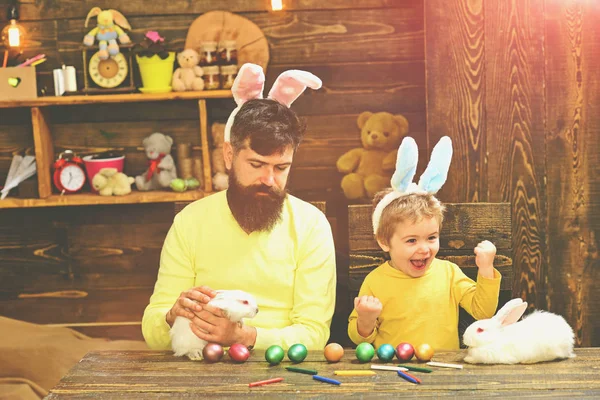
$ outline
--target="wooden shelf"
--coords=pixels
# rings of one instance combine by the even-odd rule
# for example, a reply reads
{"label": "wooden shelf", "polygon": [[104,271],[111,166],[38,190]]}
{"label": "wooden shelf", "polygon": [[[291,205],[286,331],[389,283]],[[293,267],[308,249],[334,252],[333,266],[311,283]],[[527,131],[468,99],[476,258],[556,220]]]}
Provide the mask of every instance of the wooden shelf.
{"label": "wooden shelf", "polygon": [[182,193],[167,191],[152,191],[144,192],[136,191],[124,196],[102,196],[90,193],[86,193],[65,195],[51,195],[44,199],[29,199],[13,198],[9,197],[0,201],[0,209],[13,208],[47,207],[66,206],[100,205],[117,204],[131,204],[193,201],[202,198],[207,194],[200,190],[191,190]]}
{"label": "wooden shelf", "polygon": [[125,94],[76,95],[70,96],[50,96],[37,98],[32,100],[18,101],[0,101],[0,108],[33,107],[58,106],[63,105],[91,104],[114,103],[144,102],[182,100],[232,98],[232,94],[230,90],[208,90],[204,91],[184,92],[172,92],[156,94],[133,93]]}

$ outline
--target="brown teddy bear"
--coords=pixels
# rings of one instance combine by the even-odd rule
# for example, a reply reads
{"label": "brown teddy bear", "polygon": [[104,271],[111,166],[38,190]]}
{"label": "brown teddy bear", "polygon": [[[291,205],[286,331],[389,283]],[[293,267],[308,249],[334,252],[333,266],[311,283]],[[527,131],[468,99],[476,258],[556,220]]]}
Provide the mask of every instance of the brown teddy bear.
{"label": "brown teddy bear", "polygon": [[177,178],[176,167],[173,159],[170,153],[173,144],[173,140],[170,136],[155,132],[143,140],[143,147],[149,163],[149,167],[142,175],[136,176],[135,181],[137,189],[141,191],[147,191],[157,189],[169,188],[171,181]]}
{"label": "brown teddy bear", "polygon": [[213,185],[213,189],[217,191],[228,189],[228,174],[227,174],[224,160],[223,149],[225,127],[225,123],[214,122],[211,127],[211,134],[214,148],[211,155],[211,161],[213,176],[212,181]]}
{"label": "brown teddy bear", "polygon": [[346,174],[342,179],[341,186],[346,197],[351,200],[355,200],[367,197],[371,200],[378,191],[390,186],[391,176],[394,170],[398,148],[403,138],[408,133],[409,125],[407,119],[401,115],[395,115],[385,112],[374,113],[366,111],[359,115],[357,122],[358,126],[361,130],[362,147],[353,149],[342,155],[337,161],[337,168],[339,172]]}
{"label": "brown teddy bear", "polygon": [[131,192],[131,186],[134,182],[134,178],[126,176],[124,173],[118,172],[116,168],[102,168],[92,179],[93,188],[98,191],[100,195],[105,196],[112,196],[110,195],[120,196],[128,194]]}
{"label": "brown teddy bear", "polygon": [[199,53],[192,49],[185,49],[177,55],[177,60],[180,66],[175,71],[172,78],[172,87],[173,91],[199,91],[204,89],[203,72],[202,68],[198,65],[200,58]]}

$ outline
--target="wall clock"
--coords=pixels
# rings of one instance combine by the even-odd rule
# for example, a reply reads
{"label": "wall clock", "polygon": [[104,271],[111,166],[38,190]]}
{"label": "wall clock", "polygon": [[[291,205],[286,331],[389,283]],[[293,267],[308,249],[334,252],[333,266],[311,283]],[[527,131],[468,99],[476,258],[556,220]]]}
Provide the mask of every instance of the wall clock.
{"label": "wall clock", "polygon": [[133,69],[132,44],[120,46],[120,51],[117,55],[112,56],[105,60],[101,60],[98,55],[98,47],[90,48],[86,46],[82,48],[84,73],[84,87],[82,91],[87,94],[102,93],[128,93],[136,91],[133,75]]}

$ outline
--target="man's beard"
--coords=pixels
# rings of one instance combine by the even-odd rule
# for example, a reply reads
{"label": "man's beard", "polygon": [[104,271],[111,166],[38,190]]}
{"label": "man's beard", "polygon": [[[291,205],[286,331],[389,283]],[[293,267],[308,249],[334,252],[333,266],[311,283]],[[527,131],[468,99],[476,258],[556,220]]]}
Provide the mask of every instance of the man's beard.
{"label": "man's beard", "polygon": [[229,187],[226,194],[230,209],[234,217],[243,230],[248,233],[256,231],[270,231],[281,219],[283,204],[286,197],[286,191],[260,184],[261,185],[244,186],[239,182],[233,168],[229,173]]}

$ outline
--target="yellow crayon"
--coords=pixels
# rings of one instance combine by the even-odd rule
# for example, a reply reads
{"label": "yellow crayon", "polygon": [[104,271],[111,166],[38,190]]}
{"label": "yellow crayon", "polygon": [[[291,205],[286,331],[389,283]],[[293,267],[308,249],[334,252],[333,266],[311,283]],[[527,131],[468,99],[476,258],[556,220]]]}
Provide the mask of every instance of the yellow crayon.
{"label": "yellow crayon", "polygon": [[376,371],[364,370],[338,370],[333,372],[335,375],[344,376],[365,376],[376,375]]}
{"label": "yellow crayon", "polygon": [[46,61],[46,59],[44,58],[42,59],[41,59],[32,63],[30,66],[36,66]]}

